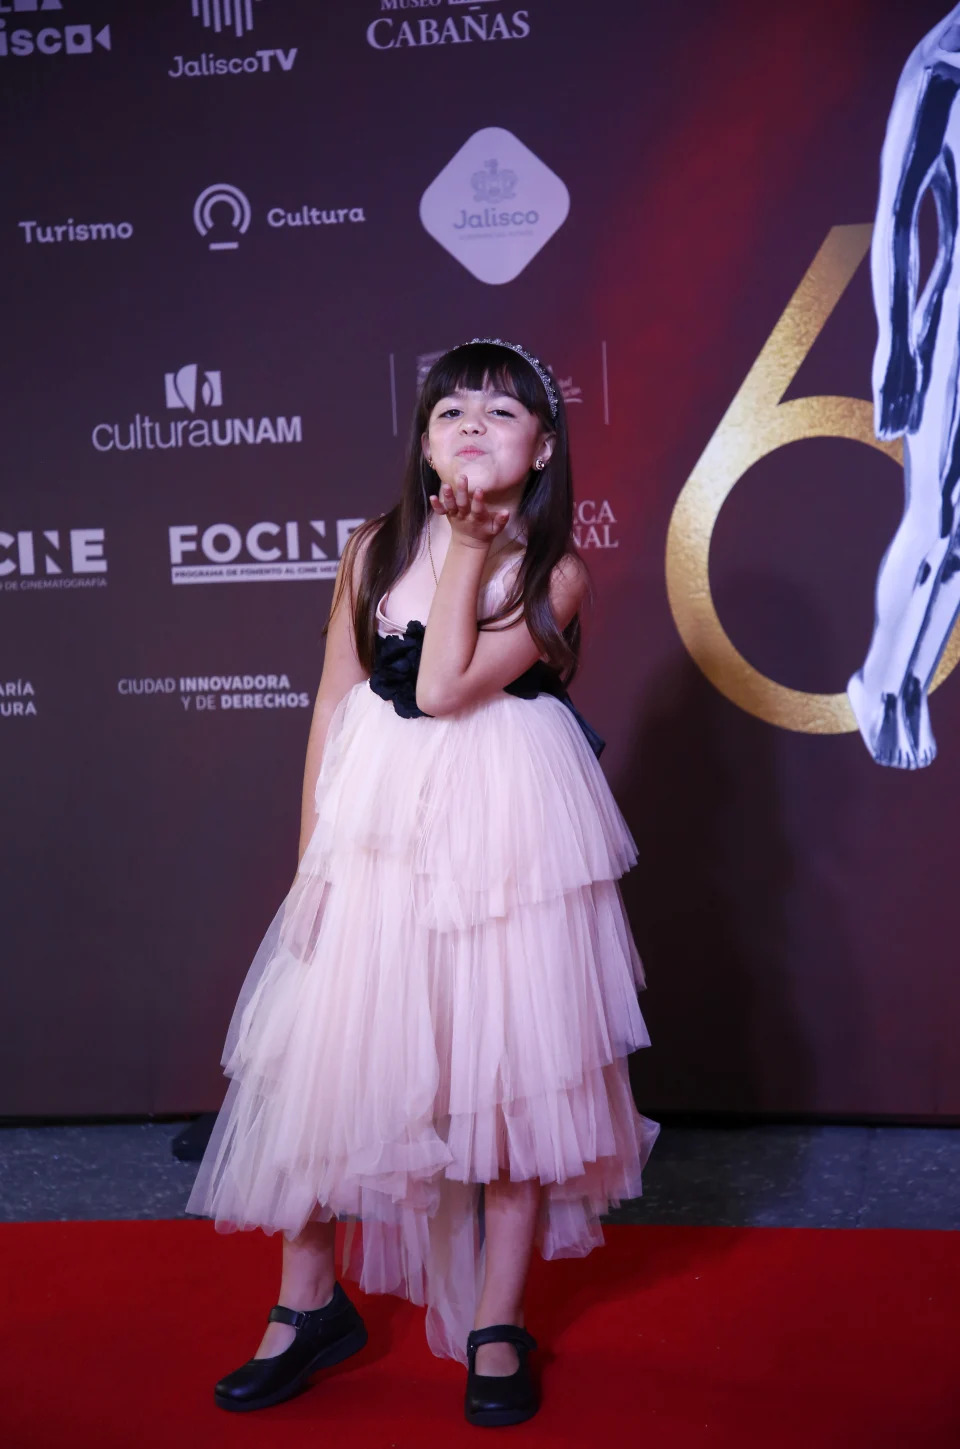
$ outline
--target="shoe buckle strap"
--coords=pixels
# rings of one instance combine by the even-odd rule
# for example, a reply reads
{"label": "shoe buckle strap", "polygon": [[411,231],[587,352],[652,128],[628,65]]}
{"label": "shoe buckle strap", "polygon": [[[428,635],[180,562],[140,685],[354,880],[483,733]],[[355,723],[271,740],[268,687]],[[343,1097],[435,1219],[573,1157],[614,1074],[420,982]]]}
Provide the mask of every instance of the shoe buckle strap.
{"label": "shoe buckle strap", "polygon": [[517,1325],[505,1324],[503,1325],[493,1325],[471,1331],[467,1341],[467,1352],[472,1356],[480,1346],[496,1342],[506,1342],[528,1351],[534,1351],[538,1348],[535,1339],[523,1328]]}
{"label": "shoe buckle strap", "polygon": [[299,1330],[308,1321],[310,1314],[305,1311],[294,1311],[280,1305],[277,1305],[270,1310],[268,1317],[268,1322],[280,1322]]}

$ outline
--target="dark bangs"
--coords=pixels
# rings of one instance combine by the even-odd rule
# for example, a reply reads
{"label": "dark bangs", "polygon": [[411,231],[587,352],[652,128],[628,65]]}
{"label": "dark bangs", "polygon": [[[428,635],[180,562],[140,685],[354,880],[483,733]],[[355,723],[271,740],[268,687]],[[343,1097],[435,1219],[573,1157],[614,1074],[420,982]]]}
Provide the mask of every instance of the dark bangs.
{"label": "dark bangs", "polygon": [[425,378],[418,403],[418,434],[425,431],[433,409],[442,398],[460,390],[481,391],[487,386],[514,398],[539,419],[547,431],[552,433],[555,429],[546,392],[536,370],[523,358],[509,349],[490,343],[470,343],[458,347],[445,354],[433,365]]}

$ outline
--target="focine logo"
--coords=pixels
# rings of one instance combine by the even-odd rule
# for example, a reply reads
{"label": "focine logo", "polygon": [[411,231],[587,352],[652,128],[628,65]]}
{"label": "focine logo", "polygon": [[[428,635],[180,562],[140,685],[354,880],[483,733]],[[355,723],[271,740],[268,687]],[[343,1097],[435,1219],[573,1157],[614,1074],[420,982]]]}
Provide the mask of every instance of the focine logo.
{"label": "focine logo", "polygon": [[231,30],[239,38],[254,28],[254,13],[253,0],[191,0],[191,12],[193,17],[200,20],[205,28],[212,28],[216,34],[224,30]]}
{"label": "focine logo", "polygon": [[[251,208],[249,200],[240,189],[228,184],[218,183],[207,187],[196,199],[193,211],[194,225],[201,236],[206,237],[216,225],[220,238],[208,242],[209,249],[215,251],[237,249],[239,242],[238,238],[224,239],[222,234],[225,227],[241,236],[248,230],[251,218]],[[219,209],[219,215],[215,215],[215,209]]]}
{"label": "focine logo", "polygon": [[478,280],[493,285],[510,282],[518,276],[566,220],[571,200],[564,182],[512,133],[500,127],[487,127],[471,136],[425,191],[420,203],[420,217],[425,230]]}
{"label": "focine logo", "polygon": [[[172,373],[165,373],[165,389],[166,405],[168,409],[185,408],[192,413],[196,411],[198,371],[197,363],[191,363]],[[208,407],[221,406],[223,402],[221,376],[220,371],[204,371],[200,393],[200,397],[203,404]]]}
{"label": "focine logo", "polygon": [[247,527],[239,527],[229,522],[217,522],[204,527],[197,524],[171,526],[168,531],[171,584],[178,585],[221,583],[287,581],[336,578],[339,558],[350,535],[365,520],[358,518],[335,520],[335,554],[331,556],[334,538],[328,539],[326,520],[258,521]]}
{"label": "focine logo", "polygon": [[[105,25],[95,33],[91,24],[74,24],[62,26],[42,24],[39,28],[18,24],[16,28],[8,30],[6,20],[0,17],[0,58],[12,57],[92,54],[95,44],[107,51],[111,50],[110,24]],[[62,0],[14,0],[4,3],[0,0],[0,16],[7,14],[29,14],[63,10]]]}

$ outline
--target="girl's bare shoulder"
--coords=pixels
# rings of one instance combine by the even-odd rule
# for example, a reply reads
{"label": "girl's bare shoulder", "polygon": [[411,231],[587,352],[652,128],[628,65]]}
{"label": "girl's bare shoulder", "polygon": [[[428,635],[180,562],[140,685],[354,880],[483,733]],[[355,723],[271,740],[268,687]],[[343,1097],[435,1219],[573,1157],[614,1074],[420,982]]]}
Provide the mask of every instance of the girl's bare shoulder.
{"label": "girl's bare shoulder", "polygon": [[569,552],[555,565],[551,579],[551,594],[557,593],[567,598],[576,599],[578,603],[584,601],[591,589],[591,578],[586,564],[577,553]]}

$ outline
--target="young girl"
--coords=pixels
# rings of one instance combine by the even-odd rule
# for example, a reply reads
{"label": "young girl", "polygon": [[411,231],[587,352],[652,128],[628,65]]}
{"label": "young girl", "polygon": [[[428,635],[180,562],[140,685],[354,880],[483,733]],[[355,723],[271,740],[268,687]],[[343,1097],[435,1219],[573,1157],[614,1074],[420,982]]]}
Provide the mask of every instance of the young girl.
{"label": "young girl", "polygon": [[658,1129],[634,1109],[624,1059],[648,1040],[636,999],[641,970],[616,883],[637,857],[595,756],[603,744],[574,710],[563,687],[576,666],[587,577],[572,545],[573,499],[564,407],[558,388],[540,361],[514,344],[479,338],[442,356],[424,380],[401,502],[353,534],[341,564],[306,759],[299,871],[254,963],[230,1027],[224,1061],[232,1083],[187,1208],[228,1229],[258,1227],[284,1233],[281,1291],[256,1356],[216,1385],[216,1402],[231,1411],[267,1407],[297,1393],[316,1369],[341,1361],[366,1343],[364,1324],[334,1276],[336,1219],[348,1219],[343,1263],[365,1292],[396,1292],[427,1306],[427,1337],[433,1351],[468,1364],[466,1418],[484,1426],[521,1422],[539,1407],[526,1356],[537,1345],[523,1327],[524,1286],[534,1240],[546,1258],[584,1255],[603,1241],[598,1214],[641,1191],[641,1169]]}

